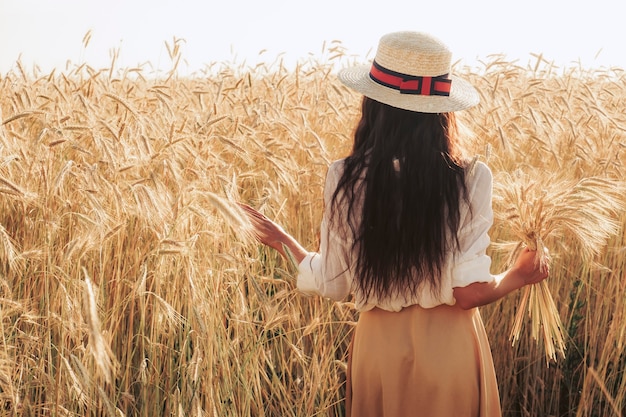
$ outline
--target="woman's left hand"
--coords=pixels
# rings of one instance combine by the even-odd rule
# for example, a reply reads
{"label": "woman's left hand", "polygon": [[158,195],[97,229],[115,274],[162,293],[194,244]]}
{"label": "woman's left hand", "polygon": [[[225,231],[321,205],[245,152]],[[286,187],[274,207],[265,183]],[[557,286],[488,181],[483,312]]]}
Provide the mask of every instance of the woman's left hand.
{"label": "woman's left hand", "polygon": [[282,251],[282,243],[285,239],[287,234],[282,227],[268,218],[257,210],[245,204],[240,203],[239,205],[244,211],[253,226],[253,233],[258,241],[277,250]]}
{"label": "woman's left hand", "polygon": [[253,233],[257,240],[266,245],[279,251],[283,257],[288,258],[284,247],[288,248],[298,263],[305,257],[307,253],[305,249],[290,235],[279,225],[255,209],[245,204],[239,203],[239,205],[247,216],[250,221],[253,228]]}

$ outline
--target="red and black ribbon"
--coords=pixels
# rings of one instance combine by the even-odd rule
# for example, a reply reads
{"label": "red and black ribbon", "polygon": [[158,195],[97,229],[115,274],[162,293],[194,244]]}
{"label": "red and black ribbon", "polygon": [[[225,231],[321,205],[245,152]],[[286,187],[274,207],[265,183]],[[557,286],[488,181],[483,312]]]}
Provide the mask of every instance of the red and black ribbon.
{"label": "red and black ribbon", "polygon": [[411,94],[433,96],[431,95],[442,96],[449,96],[451,88],[452,81],[447,74],[434,77],[414,76],[400,73],[384,68],[374,61],[369,75],[372,80],[384,86],[397,90],[402,94]]}

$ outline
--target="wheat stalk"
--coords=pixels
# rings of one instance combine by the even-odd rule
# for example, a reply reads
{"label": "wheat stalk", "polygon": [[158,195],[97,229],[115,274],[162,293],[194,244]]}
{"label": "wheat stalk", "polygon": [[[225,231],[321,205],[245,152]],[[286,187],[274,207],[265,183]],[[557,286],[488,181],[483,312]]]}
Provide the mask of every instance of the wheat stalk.
{"label": "wheat stalk", "polygon": [[[517,170],[514,174],[502,173],[494,183],[494,201],[496,216],[507,230],[519,240],[511,254],[511,260],[523,246],[537,251],[536,262],[542,267],[546,267],[550,261],[548,247],[552,248],[552,255],[559,255],[562,250],[570,256],[580,255],[587,262],[592,263],[595,257],[606,243],[607,239],[619,230],[617,213],[623,209],[623,188],[620,182],[604,178],[592,177],[575,180],[544,175],[534,178]],[[514,321],[510,337],[513,343],[519,340],[526,311],[531,318],[531,336],[537,341],[541,338],[544,343],[547,360],[556,360],[557,353],[565,358],[565,347],[562,322],[546,281],[525,287]],[[499,247],[512,247],[506,244]]]}
{"label": "wheat stalk", "polygon": [[[116,51],[109,68],[93,68],[82,62],[70,71],[39,75],[18,64],[16,72],[0,77],[0,382],[0,408],[14,414],[95,415],[341,415],[346,351],[357,315],[353,303],[333,303],[314,297],[302,297],[293,289],[293,265],[265,252],[250,251],[242,241],[249,227],[235,202],[250,201],[279,215],[274,217],[309,248],[316,248],[323,206],[322,189],[328,162],[346,155],[352,147],[353,127],[359,118],[359,95],[335,82],[330,66],[313,62],[300,64],[294,73],[272,63],[252,68],[211,64],[196,78],[174,76],[181,53],[170,43],[172,71],[162,72],[148,63],[126,70],[117,67]],[[488,143],[495,175],[522,166],[533,176],[522,181],[515,176],[509,183],[519,191],[534,181],[536,185],[524,195],[528,201],[547,189],[542,212],[561,228],[540,242],[556,256],[576,256],[546,282],[554,295],[571,292],[583,307],[575,307],[567,315],[584,314],[579,326],[566,326],[586,362],[596,369],[593,376],[571,352],[556,373],[530,358],[533,339],[522,337],[513,361],[511,349],[494,349],[494,362],[501,376],[503,410],[523,399],[525,408],[544,415],[595,413],[598,417],[612,416],[625,405],[623,369],[626,302],[623,277],[626,236],[617,236],[592,259],[612,270],[597,274],[579,255],[578,238],[561,229],[572,213],[553,214],[556,191],[577,184],[575,178],[601,175],[624,179],[625,157],[623,103],[626,96],[625,74],[613,69],[588,77],[578,71],[556,76],[542,73],[543,59],[529,71],[501,57],[486,63],[484,71],[463,74],[481,91],[481,105],[458,114],[468,128],[461,136],[469,154],[481,152]],[[507,305],[491,305],[482,310],[495,347],[509,345],[510,324],[497,319]],[[515,240],[506,251],[513,251],[522,240],[503,232],[509,221],[494,222],[494,241]],[[586,271],[580,286],[569,291],[568,269]],[[568,370],[572,373],[572,394],[565,405],[562,401],[563,377]],[[331,44],[329,52],[333,60],[343,52]],[[522,309],[520,327],[527,323],[528,305]],[[562,177],[541,178],[551,171],[563,172]],[[544,338],[544,326],[537,327],[537,338]],[[589,244],[601,249],[602,238]],[[584,239],[598,238],[598,229]],[[585,221],[598,225],[597,217]]]}

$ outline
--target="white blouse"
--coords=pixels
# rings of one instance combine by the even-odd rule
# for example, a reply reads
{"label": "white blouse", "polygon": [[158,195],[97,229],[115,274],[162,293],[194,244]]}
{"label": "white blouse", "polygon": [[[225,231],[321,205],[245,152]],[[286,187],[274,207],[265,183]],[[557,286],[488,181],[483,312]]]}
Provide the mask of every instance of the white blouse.
{"label": "white blouse", "polygon": [[[492,172],[483,162],[476,162],[466,176],[471,210],[467,203],[462,202],[460,209],[459,252],[454,256],[449,256],[444,266],[439,297],[432,294],[429,284],[425,283],[415,295],[402,294],[382,299],[375,297],[366,298],[357,290],[354,295],[355,307],[360,311],[366,311],[376,307],[390,311],[398,311],[407,306],[418,304],[426,309],[442,304],[454,305],[453,288],[466,286],[475,282],[491,282],[496,278],[490,273],[491,259],[485,252],[490,243],[488,232],[493,223],[492,200]],[[324,191],[325,210],[321,225],[320,252],[311,252],[300,263],[296,287],[303,293],[318,295],[339,301],[347,297],[353,289],[353,283],[356,260],[356,254],[352,254],[352,239],[329,227],[331,198],[336,188],[343,169],[343,159],[332,163],[328,171]]]}

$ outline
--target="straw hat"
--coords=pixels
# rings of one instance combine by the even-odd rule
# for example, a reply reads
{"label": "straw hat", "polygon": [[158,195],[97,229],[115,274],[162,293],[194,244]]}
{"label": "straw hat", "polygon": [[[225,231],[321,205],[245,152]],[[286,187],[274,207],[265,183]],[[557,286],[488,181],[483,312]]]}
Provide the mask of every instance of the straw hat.
{"label": "straw hat", "polygon": [[338,74],[341,82],[368,97],[391,106],[418,112],[433,113],[450,112],[465,109],[478,104],[479,98],[477,91],[466,81],[451,74],[451,53],[444,43],[432,36],[424,33],[404,31],[387,34],[380,39],[374,62],[370,65],[359,66],[343,69]]}

